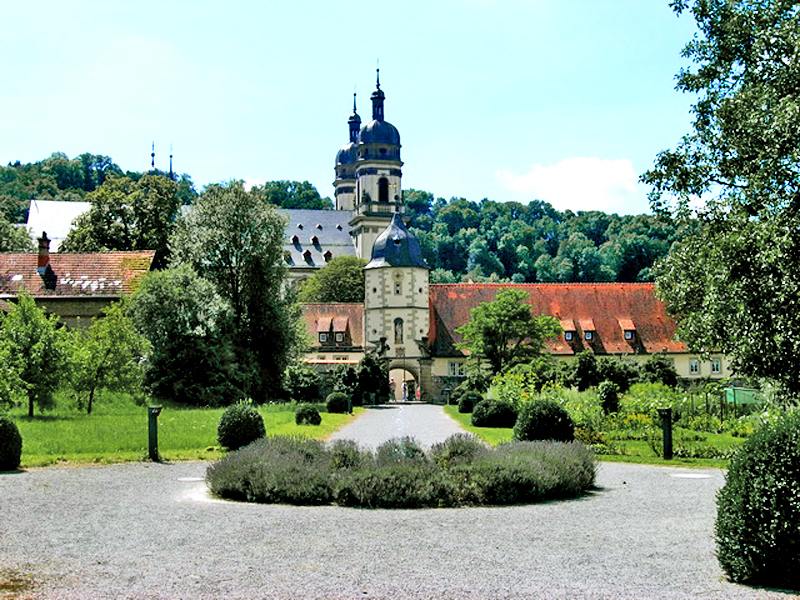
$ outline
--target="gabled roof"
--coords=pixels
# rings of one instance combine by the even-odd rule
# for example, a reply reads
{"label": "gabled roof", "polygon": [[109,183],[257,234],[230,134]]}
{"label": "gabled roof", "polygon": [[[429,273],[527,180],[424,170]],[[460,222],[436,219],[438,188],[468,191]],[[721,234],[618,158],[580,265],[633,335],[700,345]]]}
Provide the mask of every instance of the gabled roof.
{"label": "gabled roof", "polygon": [[278,211],[288,219],[284,240],[284,250],[288,267],[316,269],[324,267],[330,259],[340,256],[356,256],[355,246],[349,232],[349,222],[353,216],[353,211],[300,209],[282,209]]}
{"label": "gabled roof", "polygon": [[[552,354],[571,355],[587,349],[599,354],[670,353],[686,352],[686,345],[674,339],[676,326],[662,302],[655,297],[653,283],[574,283],[570,284],[431,284],[430,289],[431,320],[429,335],[435,356],[452,356],[460,354],[454,345],[462,339],[454,330],[469,320],[469,311],[482,302],[492,301],[499,290],[512,288],[528,291],[533,314],[550,314],[562,323],[574,323],[572,329],[581,332],[573,342],[566,342],[563,336],[547,343]],[[625,340],[621,323],[635,323],[635,340]],[[593,341],[582,340],[583,327],[594,327]]]}
{"label": "gabled roof", "polygon": [[26,289],[32,296],[107,296],[116,297],[133,292],[140,278],[150,270],[155,251],[139,251],[137,252],[118,252],[83,254],[65,254],[51,253],[49,257],[50,265],[56,277],[56,286],[54,290],[45,289],[45,283],[37,269],[38,257],[36,253],[17,254],[7,253],[0,253],[0,296],[14,296]]}
{"label": "gabled roof", "polygon": [[363,348],[364,344],[363,331],[364,303],[309,303],[302,305],[303,313],[307,331],[312,340],[314,348],[320,348],[318,333],[331,331],[344,333],[349,330],[349,338],[353,346]]}
{"label": "gabled roof", "polygon": [[26,226],[30,229],[33,236],[37,237],[46,232],[51,241],[50,252],[56,252],[60,244],[68,234],[73,220],[91,209],[91,202],[79,201],[74,202],[45,200],[30,200],[28,218]]}

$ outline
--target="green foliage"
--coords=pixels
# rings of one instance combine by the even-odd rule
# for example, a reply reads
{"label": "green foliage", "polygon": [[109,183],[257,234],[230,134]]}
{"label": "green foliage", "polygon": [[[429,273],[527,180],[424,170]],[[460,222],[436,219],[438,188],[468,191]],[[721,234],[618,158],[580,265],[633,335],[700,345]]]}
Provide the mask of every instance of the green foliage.
{"label": "green foliage", "polygon": [[530,305],[526,302],[528,295],[524,290],[514,289],[505,289],[497,292],[494,302],[484,302],[470,310],[470,320],[455,331],[464,339],[456,347],[469,352],[470,359],[481,365],[486,363],[492,375],[499,373],[518,362],[523,362],[539,354],[544,349],[544,340],[559,334],[561,330],[559,324],[553,317],[546,315],[532,316]]}
{"label": "green foliage", "polygon": [[35,250],[29,229],[15,226],[0,215],[0,252],[6,252],[23,253],[32,252]]}
{"label": "green foliage", "polygon": [[370,402],[371,395],[374,394],[376,402],[380,403],[386,401],[390,396],[391,392],[388,371],[386,363],[373,354],[367,353],[360,361],[356,371],[357,375],[357,383],[352,396],[355,405],[366,404]]}
{"label": "green foliage", "polygon": [[317,426],[321,424],[322,420],[321,416],[317,408],[308,404],[303,404],[298,406],[295,412],[295,423],[298,425],[308,425]]}
{"label": "green foliage", "polygon": [[187,265],[179,268],[150,273],[144,277],[132,300],[131,316],[137,328],[149,341],[151,348],[145,367],[144,388],[159,401],[171,401],[183,404],[206,406],[228,405],[245,397],[245,380],[249,371],[237,361],[228,305],[218,294],[210,282],[201,278]]}
{"label": "green foliage", "polygon": [[610,357],[601,357],[597,362],[597,370],[600,381],[597,385],[601,385],[603,381],[612,382],[617,386],[619,393],[624,393],[635,383],[639,383],[641,376],[641,370],[639,364],[630,359],[623,357],[614,358]]}
{"label": "green foliage", "polygon": [[283,390],[290,401],[298,403],[308,403],[320,401],[320,388],[321,378],[319,372],[312,367],[304,363],[295,363],[288,366],[284,374]]}
{"label": "green foliage", "polygon": [[341,303],[364,302],[365,282],[364,267],[368,262],[364,259],[347,255],[335,257],[321,269],[317,270],[307,279],[303,282],[298,297],[298,301],[306,303],[325,303],[330,302]]}
{"label": "green foliage", "polygon": [[262,201],[286,209],[332,209],[333,205],[329,198],[322,198],[314,186],[307,181],[300,182],[294,181],[280,180],[267,182],[262,185],[256,185],[251,188],[251,193]]}
{"label": "green foliage", "polygon": [[343,414],[349,412],[349,398],[347,394],[340,392],[333,392],[326,397],[326,409],[328,413],[339,414]]}
{"label": "green foliage", "polygon": [[492,450],[467,436],[459,435],[435,446],[427,457],[412,439],[392,440],[377,451],[377,456],[361,450],[352,442],[339,442],[326,446],[317,443],[288,438],[266,438],[225,457],[208,468],[207,480],[212,493],[226,498],[267,503],[281,502],[312,505],[332,502],[339,505],[372,508],[412,508],[524,503],[579,496],[594,484],[596,464],[592,451],[581,444],[546,443],[523,443]]}
{"label": "green foliage", "polygon": [[641,378],[644,383],[661,383],[674,389],[678,383],[678,374],[673,361],[662,354],[655,354],[650,356],[642,366]]}
{"label": "green foliage", "polygon": [[7,416],[0,415],[0,472],[16,470],[19,467],[23,444],[23,439],[16,424]]}
{"label": "green foliage", "polygon": [[749,438],[731,461],[724,486],[717,496],[718,513],[715,527],[718,559],[722,568],[732,580],[771,587],[787,587],[800,590],[800,412],[795,411],[787,415],[784,419],[757,432]]}
{"label": "green foliage", "polygon": [[59,329],[57,316],[53,315],[48,316],[36,306],[34,299],[29,295],[24,293],[19,295],[17,304],[10,304],[11,310],[6,314],[0,313],[0,344],[9,360],[6,367],[13,371],[12,379],[3,386],[13,385],[20,386],[15,390],[5,390],[15,395],[26,395],[28,402],[28,416],[33,417],[35,404],[42,409],[52,408],[53,404],[53,394],[61,384],[67,373],[67,346],[65,330]]}
{"label": "green foliage", "polygon": [[598,388],[598,395],[602,409],[605,414],[610,414],[618,412],[619,408],[619,398],[620,390],[618,385],[611,381],[602,381]]}
{"label": "green foliage", "polygon": [[550,400],[539,400],[525,404],[521,409],[514,427],[514,439],[520,441],[526,441],[549,440],[566,442],[574,440],[574,424],[567,411],[558,404]]}
{"label": "green foliage", "polygon": [[279,396],[286,367],[299,355],[304,347],[304,326],[300,318],[300,310],[284,284],[286,269],[283,258],[284,218],[257,194],[246,192],[241,181],[233,181],[225,185],[210,185],[205,189],[192,208],[178,219],[174,235],[169,242],[174,266],[190,265],[199,276],[211,283],[217,297],[222,299],[229,314],[230,342],[237,361],[245,393],[259,402]]}
{"label": "green foliage", "polygon": [[232,405],[225,409],[219,421],[217,428],[217,442],[224,448],[232,451],[248,445],[255,441],[264,437],[266,432],[263,418],[259,412],[253,407],[251,402],[242,401]]}
{"label": "green foliage", "polygon": [[517,418],[517,412],[512,404],[504,400],[490,399],[484,399],[476,404],[473,408],[471,420],[472,425],[476,427],[509,428],[513,427]]}
{"label": "green foliage", "polygon": [[483,400],[483,397],[479,392],[469,390],[462,393],[458,399],[458,412],[463,414],[472,413],[475,405]]}
{"label": "green foliage", "polygon": [[[731,359],[733,369],[739,376],[772,380],[786,392],[787,399],[800,397],[800,371],[785,366],[800,363],[800,283],[797,278],[800,231],[797,227],[798,167],[800,104],[796,91],[798,18],[796,3],[783,0],[735,0],[676,0],[671,4],[677,13],[691,12],[699,31],[682,53],[695,64],[679,73],[677,88],[695,96],[693,129],[682,138],[675,149],[659,153],[654,167],[641,178],[653,187],[650,195],[653,208],[685,223],[689,233],[657,268],[658,293],[677,320],[679,337],[701,356],[720,351]],[[705,198],[703,207],[693,206],[696,198]]]}
{"label": "green foliage", "polygon": [[103,310],[103,316],[93,319],[91,325],[86,329],[77,329],[71,333],[70,374],[73,389],[78,393],[78,408],[86,408],[87,414],[91,414],[95,393],[103,387],[112,391],[133,393],[140,388],[143,376],[141,362],[148,350],[147,339],[137,332],[132,321],[127,313],[127,305],[120,302],[111,305]]}

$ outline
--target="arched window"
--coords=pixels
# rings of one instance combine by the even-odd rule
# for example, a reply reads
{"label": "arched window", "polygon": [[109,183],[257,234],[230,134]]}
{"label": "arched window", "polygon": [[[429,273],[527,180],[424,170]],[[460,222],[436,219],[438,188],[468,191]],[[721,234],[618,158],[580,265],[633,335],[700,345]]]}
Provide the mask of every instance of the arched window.
{"label": "arched window", "polygon": [[387,178],[381,178],[378,182],[378,187],[379,203],[389,203],[389,184]]}
{"label": "arched window", "polygon": [[394,324],[395,344],[399,344],[403,343],[403,321],[400,317],[394,320]]}

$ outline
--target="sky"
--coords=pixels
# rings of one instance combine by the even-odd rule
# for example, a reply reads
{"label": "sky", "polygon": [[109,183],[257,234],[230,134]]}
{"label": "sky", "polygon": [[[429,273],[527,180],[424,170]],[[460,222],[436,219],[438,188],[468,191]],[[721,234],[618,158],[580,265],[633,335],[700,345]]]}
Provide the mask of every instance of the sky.
{"label": "sky", "polygon": [[3,3],[4,32],[0,40],[3,70],[0,98],[0,164],[39,161],[58,151],[72,158],[84,152],[109,156],[124,170],[147,171],[154,142],[156,167],[167,171],[171,147],[176,172],[189,174],[198,187],[237,178],[252,183],[283,179],[311,182],[323,196],[333,197],[334,160],[337,150],[346,143],[354,90],[363,122],[369,121],[378,63],[387,120],[398,128],[402,141],[403,187],[429,191],[437,197],[527,202],[539,198],[562,210],[600,210],[622,214],[648,213],[647,190],[637,178],[653,165],[657,152],[673,147],[690,130],[692,97],[675,91],[675,74],[691,65],[679,54],[696,30],[690,15],[675,16],[665,0],[407,0],[392,2],[309,0],[216,1],[140,0],[136,2],[28,0]]}

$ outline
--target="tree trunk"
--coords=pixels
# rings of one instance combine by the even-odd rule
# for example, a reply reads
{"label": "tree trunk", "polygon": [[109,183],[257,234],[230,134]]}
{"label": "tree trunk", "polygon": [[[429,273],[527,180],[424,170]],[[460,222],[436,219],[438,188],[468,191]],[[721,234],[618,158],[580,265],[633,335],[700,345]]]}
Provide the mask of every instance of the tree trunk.
{"label": "tree trunk", "polygon": [[93,397],[95,389],[95,388],[96,387],[92,386],[89,393],[87,409],[87,415],[91,414],[92,408]]}

